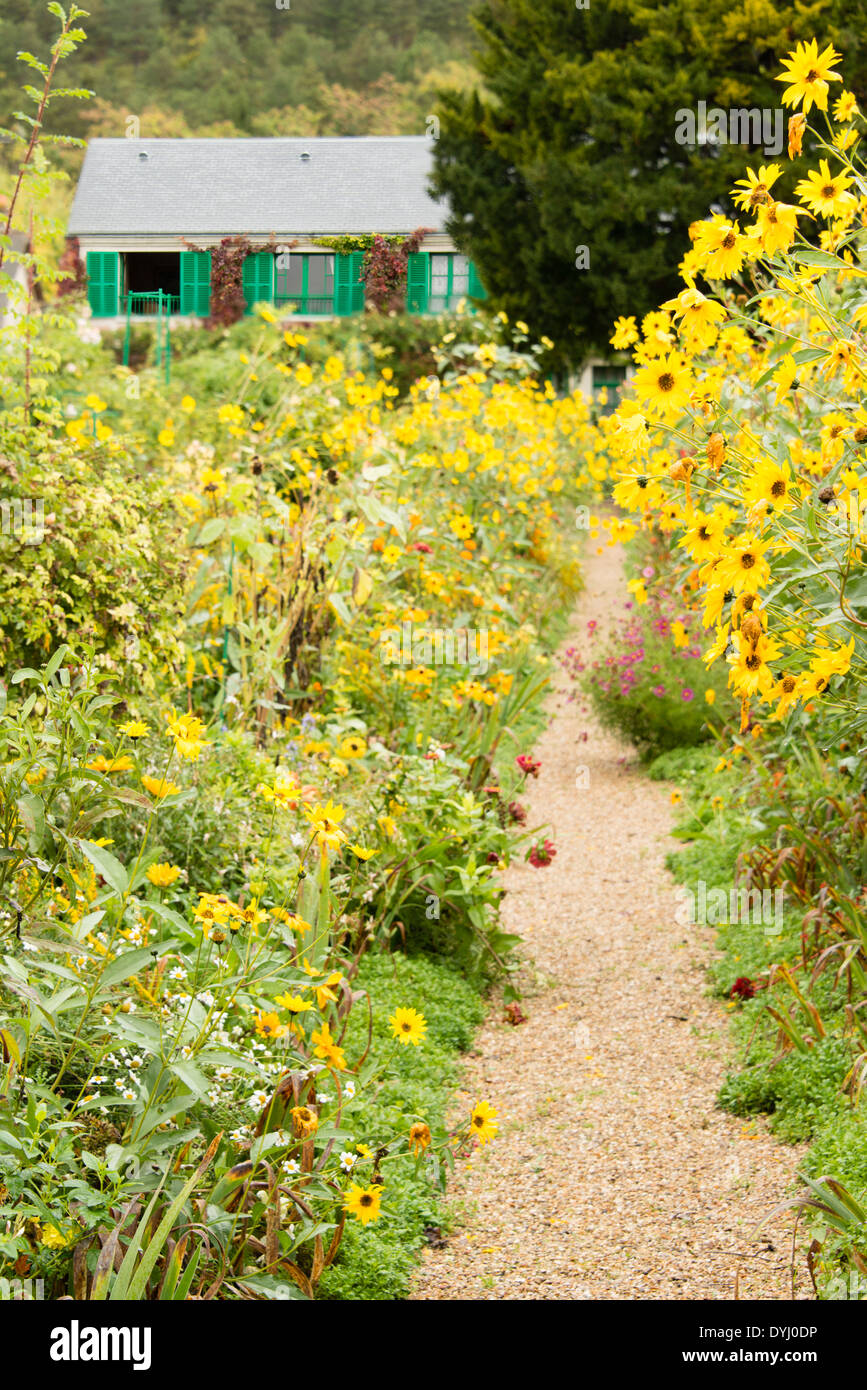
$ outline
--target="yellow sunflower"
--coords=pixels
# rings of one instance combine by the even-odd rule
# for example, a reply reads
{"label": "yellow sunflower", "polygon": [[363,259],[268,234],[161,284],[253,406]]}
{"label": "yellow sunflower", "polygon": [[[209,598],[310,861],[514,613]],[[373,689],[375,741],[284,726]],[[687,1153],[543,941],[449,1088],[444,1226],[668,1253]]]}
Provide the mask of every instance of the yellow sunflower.
{"label": "yellow sunflower", "polygon": [[750,535],[743,535],[739,540],[731,542],[725,549],[716,571],[715,578],[723,582],[737,595],[744,592],[755,593],[769,580],[770,567],[763,555],[768,547]]}
{"label": "yellow sunflower", "polygon": [[784,71],[774,80],[790,83],[782,95],[783,105],[797,106],[803,101],[803,115],[807,115],[814,103],[820,111],[826,111],[828,104],[828,82],[842,80],[839,74],[832,71],[833,66],[841,57],[830,44],[820,54],[817,41],[814,37],[807,43],[801,41],[783,62]]}
{"label": "yellow sunflower", "polygon": [[364,1188],[357,1184],[353,1184],[347,1193],[344,1208],[349,1214],[353,1215],[364,1225],[379,1218],[382,1187],[378,1185],[374,1185]]}
{"label": "yellow sunflower", "polygon": [[474,1108],[471,1115],[470,1124],[472,1133],[478,1138],[480,1143],[484,1145],[495,1137],[499,1127],[496,1117],[499,1112],[486,1101],[481,1101]]}
{"label": "yellow sunflower", "polygon": [[393,1036],[399,1039],[402,1044],[406,1045],[410,1044],[417,1046],[423,1041],[427,1026],[424,1016],[414,1009],[399,1007],[389,1021],[391,1026]]}
{"label": "yellow sunflower", "polygon": [[671,353],[638,369],[633,380],[636,395],[647,407],[665,418],[670,418],[681,413],[688,402],[693,386],[693,378],[683,358],[678,353]]}
{"label": "yellow sunflower", "polygon": [[801,201],[812,213],[829,218],[843,218],[848,216],[857,205],[856,199],[848,190],[853,180],[841,173],[831,176],[827,159],[820,159],[819,164],[819,171],[811,170],[806,177],[797,184],[795,190]]}

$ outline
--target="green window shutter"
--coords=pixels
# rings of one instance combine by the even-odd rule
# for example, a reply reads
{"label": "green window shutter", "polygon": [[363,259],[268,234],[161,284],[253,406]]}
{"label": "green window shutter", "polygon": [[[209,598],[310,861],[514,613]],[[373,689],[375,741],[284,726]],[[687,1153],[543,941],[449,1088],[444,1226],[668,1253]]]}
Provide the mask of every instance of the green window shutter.
{"label": "green window shutter", "polygon": [[361,271],[364,253],[360,251],[344,254],[336,254],[335,259],[334,286],[334,313],[338,316],[348,316],[362,311],[364,306],[364,284],[361,278]]}
{"label": "green window shutter", "polygon": [[351,313],[359,313],[364,310],[365,296],[365,284],[361,277],[362,266],[364,254],[361,250],[350,254],[351,270],[351,286],[350,309]]}
{"label": "green window shutter", "polygon": [[206,318],[210,312],[210,252],[180,252],[180,313]]}
{"label": "green window shutter", "polygon": [[242,279],[243,291],[247,307],[246,311],[249,315],[256,302],[273,302],[273,284],[274,256],[269,250],[249,254],[243,262]]}
{"label": "green window shutter", "polygon": [[423,313],[427,311],[428,301],[428,282],[429,258],[426,253],[414,253],[409,255],[407,266],[407,310],[414,313]]}
{"label": "green window shutter", "polygon": [[469,265],[468,288],[469,294],[473,299],[487,299],[487,292],[479,276],[474,263],[470,260]]}
{"label": "green window shutter", "polygon": [[87,252],[88,298],[92,313],[96,317],[115,316],[118,312],[118,295],[119,261],[117,252],[91,252]]}

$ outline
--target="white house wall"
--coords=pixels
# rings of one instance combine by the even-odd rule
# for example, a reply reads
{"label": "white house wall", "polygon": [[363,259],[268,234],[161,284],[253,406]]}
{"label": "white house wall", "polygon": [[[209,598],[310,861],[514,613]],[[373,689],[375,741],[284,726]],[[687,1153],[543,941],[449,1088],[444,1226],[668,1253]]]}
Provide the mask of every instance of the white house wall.
{"label": "white house wall", "polygon": [[[179,252],[192,249],[208,250],[217,247],[224,238],[220,235],[187,237],[183,233],[169,236],[165,234],[101,235],[79,233],[79,254],[85,258],[88,251],[112,251],[125,253],[142,252]],[[328,253],[328,248],[319,245],[306,234],[302,237],[295,233],[274,233],[274,247],[288,244],[296,253]],[[450,238],[442,233],[434,233],[424,238],[419,247],[420,252],[434,253],[453,252],[457,249]],[[319,236],[323,238],[333,238],[351,235],[344,232],[322,232]],[[255,245],[262,245],[262,238],[250,238]],[[298,245],[290,246],[297,239]]]}

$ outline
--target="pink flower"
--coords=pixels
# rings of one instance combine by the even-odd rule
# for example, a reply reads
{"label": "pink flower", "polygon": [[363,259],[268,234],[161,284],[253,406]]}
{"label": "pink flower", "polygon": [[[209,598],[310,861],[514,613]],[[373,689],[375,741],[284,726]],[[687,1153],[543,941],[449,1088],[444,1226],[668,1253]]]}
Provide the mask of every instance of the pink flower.
{"label": "pink flower", "polygon": [[681,699],[686,702],[691,701],[694,697],[694,693],[692,689],[688,687],[684,687],[681,692]]}
{"label": "pink flower", "polygon": [[542,763],[534,759],[531,755],[523,754],[516,757],[516,764],[525,775],[530,775],[537,778]]}
{"label": "pink flower", "polygon": [[551,863],[557,852],[552,841],[546,839],[533,847],[528,856],[529,862],[535,867],[544,867]]}

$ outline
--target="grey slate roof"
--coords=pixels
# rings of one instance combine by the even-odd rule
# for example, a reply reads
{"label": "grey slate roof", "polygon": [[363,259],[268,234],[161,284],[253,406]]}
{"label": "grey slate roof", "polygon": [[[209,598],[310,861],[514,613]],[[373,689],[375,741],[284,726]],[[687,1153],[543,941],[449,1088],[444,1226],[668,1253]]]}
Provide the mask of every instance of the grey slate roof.
{"label": "grey slate roof", "polygon": [[68,235],[142,234],[223,235],[238,234],[410,232],[423,225],[441,231],[448,208],[433,201],[426,189],[433,159],[430,139],[421,137],[147,139],[99,138],[89,141],[69,221]]}

